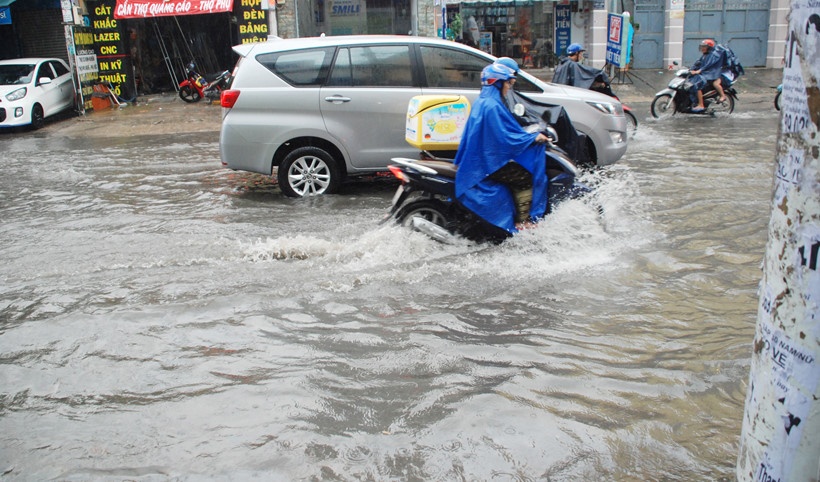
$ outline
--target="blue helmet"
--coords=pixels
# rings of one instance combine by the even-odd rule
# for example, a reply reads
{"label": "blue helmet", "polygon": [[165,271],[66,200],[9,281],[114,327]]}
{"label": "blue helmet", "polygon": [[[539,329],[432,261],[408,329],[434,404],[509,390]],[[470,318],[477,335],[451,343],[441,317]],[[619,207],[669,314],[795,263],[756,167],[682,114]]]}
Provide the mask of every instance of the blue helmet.
{"label": "blue helmet", "polygon": [[515,72],[505,65],[498,63],[493,63],[484,68],[481,73],[481,79],[482,85],[488,86],[489,85],[494,85],[499,79],[502,83],[510,79],[515,78]]}
{"label": "blue helmet", "polygon": [[503,65],[513,70],[517,74],[520,70],[520,68],[516,61],[509,57],[502,57],[497,59],[496,63]]}
{"label": "blue helmet", "polygon": [[577,43],[571,43],[567,48],[567,55],[574,55],[585,50],[581,44]]}

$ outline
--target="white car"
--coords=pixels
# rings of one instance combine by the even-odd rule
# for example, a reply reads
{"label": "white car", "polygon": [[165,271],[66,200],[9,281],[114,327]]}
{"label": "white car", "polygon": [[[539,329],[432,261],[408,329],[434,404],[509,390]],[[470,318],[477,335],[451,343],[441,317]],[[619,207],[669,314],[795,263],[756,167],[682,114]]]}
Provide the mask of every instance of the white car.
{"label": "white car", "polygon": [[[222,92],[223,117],[220,140],[220,152],[223,165],[231,169],[270,174],[278,166],[278,181],[282,192],[290,196],[304,196],[334,192],[346,177],[385,171],[392,157],[415,157],[419,151],[405,142],[406,113],[409,99],[421,94],[462,94],[472,103],[479,96],[481,71],[496,58],[462,44],[431,38],[407,36],[329,36],[312,38],[280,39],[233,47],[240,56],[230,88]],[[536,102],[563,106],[576,129],[586,135],[588,162],[601,166],[615,163],[627,150],[626,121],[622,106],[616,99],[593,91],[544,82],[522,71],[514,88]]]}
{"label": "white car", "polygon": [[21,59],[0,60],[0,127],[11,127],[31,125],[35,129],[43,127],[45,118],[74,107],[76,90],[69,68],[63,60],[55,58],[19,58]]}

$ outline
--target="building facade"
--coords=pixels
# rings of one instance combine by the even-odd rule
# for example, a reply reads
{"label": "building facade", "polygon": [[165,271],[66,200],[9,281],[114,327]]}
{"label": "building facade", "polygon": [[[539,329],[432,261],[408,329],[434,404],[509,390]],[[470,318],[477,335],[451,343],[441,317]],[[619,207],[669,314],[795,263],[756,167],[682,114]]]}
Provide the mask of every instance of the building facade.
{"label": "building facade", "polygon": [[85,95],[93,83],[107,83],[116,94],[127,100],[139,95],[174,90],[185,75],[185,65],[194,60],[202,73],[231,69],[237,59],[231,48],[235,44],[264,41],[272,37],[294,38],[323,35],[376,34],[438,36],[473,45],[497,56],[510,56],[526,67],[552,67],[571,42],[585,45],[589,64],[603,68],[606,59],[609,14],[629,12],[633,28],[631,68],[667,69],[675,63],[690,64],[699,57],[698,43],[708,37],[732,48],[745,67],[781,68],[786,40],[788,0],[498,0],[494,1],[454,0],[216,0],[200,3],[213,6],[209,11],[197,10],[194,2],[179,0],[0,0],[0,59],[33,56],[58,57],[68,60],[78,74],[78,90]]}

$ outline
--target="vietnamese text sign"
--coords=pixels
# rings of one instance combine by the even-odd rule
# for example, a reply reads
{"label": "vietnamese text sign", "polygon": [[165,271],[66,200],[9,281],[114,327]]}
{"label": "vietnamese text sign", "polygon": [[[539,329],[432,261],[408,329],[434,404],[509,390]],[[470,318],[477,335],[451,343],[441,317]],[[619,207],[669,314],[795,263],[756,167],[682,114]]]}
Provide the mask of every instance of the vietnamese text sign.
{"label": "vietnamese text sign", "polygon": [[555,5],[555,37],[556,41],[555,46],[556,50],[555,53],[560,56],[566,54],[566,50],[570,43],[571,39],[571,7],[568,3],[567,5]]}
{"label": "vietnamese text sign", "polygon": [[117,19],[184,15],[232,12],[233,0],[117,0],[114,15]]}
{"label": "vietnamese text sign", "polygon": [[608,16],[608,29],[606,53],[606,63],[622,68],[626,65],[623,49],[623,31],[624,19],[621,15],[609,13]]}

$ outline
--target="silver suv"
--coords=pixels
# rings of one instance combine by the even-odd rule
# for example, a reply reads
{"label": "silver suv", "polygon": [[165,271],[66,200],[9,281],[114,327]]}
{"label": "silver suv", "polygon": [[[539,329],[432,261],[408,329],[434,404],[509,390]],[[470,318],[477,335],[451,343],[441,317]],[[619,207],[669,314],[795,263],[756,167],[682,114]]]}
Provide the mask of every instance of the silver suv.
{"label": "silver suv", "polygon": [[[413,96],[425,94],[464,94],[472,103],[479,95],[481,70],[496,59],[481,51],[456,43],[433,38],[402,36],[330,36],[310,38],[277,39],[262,43],[234,46],[240,57],[234,70],[231,88],[222,93],[223,117],[220,138],[220,152],[223,165],[231,169],[270,174],[277,168],[279,185],[284,194],[295,197],[335,192],[345,177],[385,171],[391,157],[415,157],[419,152],[405,142],[405,119],[408,102]],[[521,71],[514,88],[537,101],[564,106],[577,130],[587,135],[589,155],[600,166],[615,163],[627,151],[626,122],[621,104],[613,98],[588,90],[547,83]]]}

